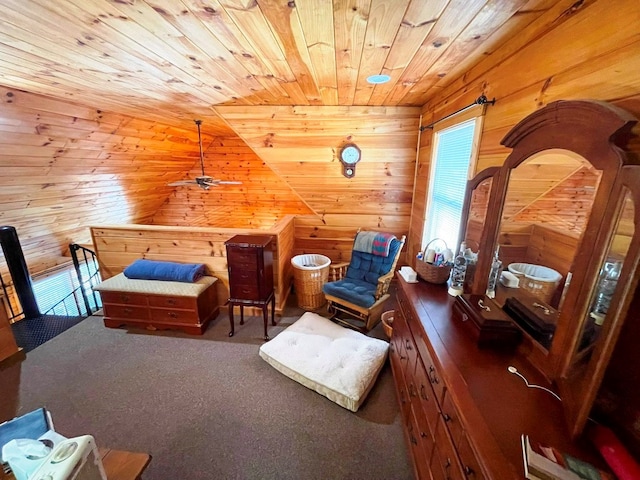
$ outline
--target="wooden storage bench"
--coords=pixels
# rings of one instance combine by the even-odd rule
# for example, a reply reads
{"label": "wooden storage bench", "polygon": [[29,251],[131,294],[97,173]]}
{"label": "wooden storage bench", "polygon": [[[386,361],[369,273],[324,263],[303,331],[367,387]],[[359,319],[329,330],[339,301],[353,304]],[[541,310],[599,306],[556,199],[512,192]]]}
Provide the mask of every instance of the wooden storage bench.
{"label": "wooden storage bench", "polygon": [[151,330],[166,329],[178,329],[190,334],[202,334],[211,320],[216,318],[219,312],[216,289],[216,277],[206,276],[193,283],[166,281],[129,279],[121,273],[100,283],[93,289],[100,292],[104,311],[104,323],[106,327],[116,328],[127,325],[141,327]]}

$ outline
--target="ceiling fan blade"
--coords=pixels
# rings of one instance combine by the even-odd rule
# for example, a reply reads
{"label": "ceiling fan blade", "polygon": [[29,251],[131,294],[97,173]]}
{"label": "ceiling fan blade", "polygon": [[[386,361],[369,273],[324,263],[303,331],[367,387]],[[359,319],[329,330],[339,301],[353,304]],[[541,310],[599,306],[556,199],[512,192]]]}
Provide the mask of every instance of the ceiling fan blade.
{"label": "ceiling fan blade", "polygon": [[210,181],[203,181],[200,183],[210,186],[226,185],[231,184],[242,184],[242,182],[236,181],[226,181],[215,179],[214,179]]}
{"label": "ceiling fan blade", "polygon": [[166,184],[169,186],[184,186],[189,185],[196,184],[198,183],[194,180],[180,180],[182,181],[177,181]]}

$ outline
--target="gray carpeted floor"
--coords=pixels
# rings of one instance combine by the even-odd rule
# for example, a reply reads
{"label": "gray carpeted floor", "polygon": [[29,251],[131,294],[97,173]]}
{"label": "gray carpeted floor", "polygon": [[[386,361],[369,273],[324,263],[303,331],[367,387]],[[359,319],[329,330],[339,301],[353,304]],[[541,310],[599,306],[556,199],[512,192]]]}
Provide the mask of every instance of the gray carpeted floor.
{"label": "gray carpeted floor", "polygon": [[[149,452],[153,458],[144,476],[145,480],[188,479],[407,479],[412,478],[390,366],[385,366],[367,400],[357,413],[352,413],[280,374],[258,356],[262,333],[262,320],[251,316],[243,327],[236,324],[236,336],[228,338],[228,318],[224,309],[202,337],[172,332],[106,329],[99,316],[89,318],[27,354],[26,359],[0,369],[0,421],[45,405],[51,411],[56,430],[67,436],[93,434],[99,445],[116,449]],[[272,338],[300,315],[294,304],[268,333]],[[379,324],[371,335],[384,338]]]}

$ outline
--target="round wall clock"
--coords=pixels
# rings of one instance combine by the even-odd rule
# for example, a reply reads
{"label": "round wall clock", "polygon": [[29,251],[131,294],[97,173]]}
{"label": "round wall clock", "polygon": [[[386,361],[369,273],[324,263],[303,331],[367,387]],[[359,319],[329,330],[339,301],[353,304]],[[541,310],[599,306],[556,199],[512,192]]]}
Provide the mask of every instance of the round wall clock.
{"label": "round wall clock", "polygon": [[343,166],[343,175],[348,178],[354,177],[355,173],[355,168],[356,164],[360,161],[361,157],[361,150],[356,144],[352,143],[346,143],[342,148],[339,154],[340,160]]}

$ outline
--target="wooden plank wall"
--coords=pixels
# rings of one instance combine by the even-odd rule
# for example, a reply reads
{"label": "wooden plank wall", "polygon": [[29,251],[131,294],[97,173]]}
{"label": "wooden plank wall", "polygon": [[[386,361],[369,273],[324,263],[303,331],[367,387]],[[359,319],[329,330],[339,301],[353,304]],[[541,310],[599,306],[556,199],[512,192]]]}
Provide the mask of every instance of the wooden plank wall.
{"label": "wooden plank wall", "polygon": [[[270,228],[280,219],[288,215],[312,213],[311,209],[302,201],[289,185],[264,163],[243,141],[236,137],[219,137],[204,147],[205,173],[218,179],[241,181],[243,185],[222,185],[204,190],[195,185],[176,188],[167,198],[165,202],[153,216],[150,223],[160,225],[177,225],[255,228]],[[193,178],[202,174],[200,164],[196,163],[186,177]]]}
{"label": "wooden plank wall", "polygon": [[[186,130],[152,121],[100,111],[93,108],[1,87],[2,109],[0,116],[0,224],[16,228],[31,274],[43,271],[69,259],[63,257],[70,242],[87,243],[90,239],[88,225],[106,223],[144,223],[150,220],[172,190],[166,183],[180,178],[191,169],[197,158],[197,134],[195,130]],[[0,270],[4,279],[8,279],[5,262],[1,259]]]}
{"label": "wooden plank wall", "polygon": [[276,311],[282,311],[289,293],[293,275],[290,265],[293,241],[293,216],[282,219],[273,229],[254,229],[202,227],[131,225],[94,226],[90,228],[94,247],[99,259],[102,278],[106,279],[121,272],[134,261],[141,258],[186,263],[204,263],[211,275],[218,277],[221,281],[216,283],[219,302],[223,305],[229,297],[229,285],[225,241],[237,234],[273,235],[274,267],[274,286],[276,294]]}
{"label": "wooden plank wall", "polygon": [[[273,171],[277,173],[313,211],[312,215],[298,216],[296,220],[295,253],[321,253],[337,261],[349,259],[354,236],[358,228],[391,232],[400,237],[408,232],[409,226],[418,133],[419,109],[407,107],[216,107],[216,110]],[[347,142],[354,142],[362,149],[362,159],[356,167],[355,177],[348,179],[342,175],[342,167],[337,157],[340,147]]]}
{"label": "wooden plank wall", "polygon": [[[637,26],[640,19],[636,0],[617,0],[614,5],[603,0],[575,3],[561,1],[547,11],[541,18],[521,31],[517,38],[505,45],[497,45],[493,51],[487,51],[484,60],[469,69],[462,77],[455,79],[444,78],[439,81],[440,92],[423,107],[423,123],[428,123],[453,112],[471,103],[483,93],[490,99],[496,97],[496,105],[487,105],[476,172],[490,166],[502,165],[510,150],[499,144],[502,138],[519,121],[537,109],[553,101],[586,98],[608,101],[631,112],[640,118],[640,77],[637,72],[640,61],[640,38],[637,34]],[[423,219],[430,161],[432,134],[426,130],[421,137],[416,191],[412,211],[412,225],[409,241],[409,252],[417,251],[422,240]],[[630,150],[640,154],[640,137],[636,136],[630,143]],[[640,133],[640,128],[636,125],[635,134]]]}

